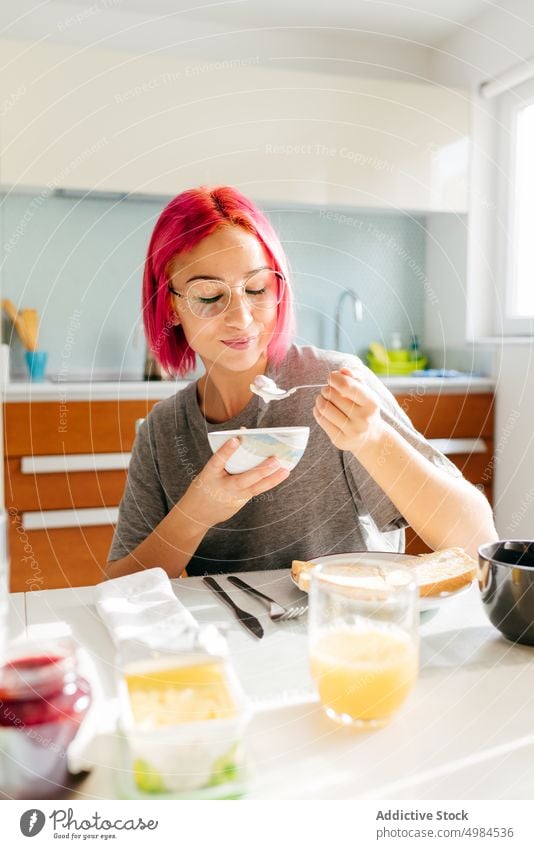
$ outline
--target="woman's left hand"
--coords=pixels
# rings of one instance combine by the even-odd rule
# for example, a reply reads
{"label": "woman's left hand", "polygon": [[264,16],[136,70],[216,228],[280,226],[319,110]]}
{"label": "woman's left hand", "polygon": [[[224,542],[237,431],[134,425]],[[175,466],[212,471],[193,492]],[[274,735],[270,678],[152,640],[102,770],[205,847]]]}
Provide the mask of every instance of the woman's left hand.
{"label": "woman's left hand", "polygon": [[380,441],[384,434],[384,423],[380,414],[380,408],[376,396],[365,384],[355,369],[343,368],[330,374],[328,384],[317,398],[313,411],[314,417],[338,449],[356,454],[367,440]]}

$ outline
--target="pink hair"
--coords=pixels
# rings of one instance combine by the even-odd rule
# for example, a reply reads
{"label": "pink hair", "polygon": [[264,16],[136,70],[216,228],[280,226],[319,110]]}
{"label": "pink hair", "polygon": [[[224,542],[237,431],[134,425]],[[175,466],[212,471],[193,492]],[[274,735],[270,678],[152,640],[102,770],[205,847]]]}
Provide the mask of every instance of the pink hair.
{"label": "pink hair", "polygon": [[[281,272],[288,281],[288,264],[281,244],[270,222],[255,205],[235,188],[226,185],[213,188],[200,187],[182,192],[165,207],[156,224],[150,240],[143,274],[143,312],[145,331],[152,353],[166,370],[183,376],[195,367],[197,356],[186,340],[182,327],[173,323],[173,314],[168,287],[170,262],[177,255],[185,254],[221,226],[238,226],[255,236],[264,248],[274,269]],[[276,364],[282,361],[289,347],[294,328],[293,298],[290,286],[287,282],[283,299],[279,305],[276,328],[267,350],[268,359]]]}

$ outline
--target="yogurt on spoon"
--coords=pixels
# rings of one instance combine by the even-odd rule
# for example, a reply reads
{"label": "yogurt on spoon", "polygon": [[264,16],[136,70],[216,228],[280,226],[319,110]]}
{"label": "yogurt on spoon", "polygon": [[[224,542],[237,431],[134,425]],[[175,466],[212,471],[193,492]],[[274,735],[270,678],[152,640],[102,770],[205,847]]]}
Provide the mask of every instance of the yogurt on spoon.
{"label": "yogurt on spoon", "polygon": [[272,379],[262,374],[256,376],[250,386],[250,390],[261,398],[266,404],[273,400],[277,400],[287,395],[287,391],[283,389],[280,389]]}
{"label": "yogurt on spoon", "polygon": [[309,384],[296,386],[286,390],[279,388],[273,380],[262,374],[256,376],[250,386],[252,392],[262,398],[266,404],[274,400],[280,400],[288,397],[294,394],[298,389],[311,389],[324,387],[327,384]]}

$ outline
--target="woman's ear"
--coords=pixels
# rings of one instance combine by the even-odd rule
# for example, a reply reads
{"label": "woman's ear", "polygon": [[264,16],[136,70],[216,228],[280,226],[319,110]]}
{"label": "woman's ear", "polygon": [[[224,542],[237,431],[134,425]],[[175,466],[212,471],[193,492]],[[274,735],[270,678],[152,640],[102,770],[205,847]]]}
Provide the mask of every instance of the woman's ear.
{"label": "woman's ear", "polygon": [[175,309],[171,298],[167,301],[168,315],[168,323],[173,326],[181,325],[181,321],[179,316]]}

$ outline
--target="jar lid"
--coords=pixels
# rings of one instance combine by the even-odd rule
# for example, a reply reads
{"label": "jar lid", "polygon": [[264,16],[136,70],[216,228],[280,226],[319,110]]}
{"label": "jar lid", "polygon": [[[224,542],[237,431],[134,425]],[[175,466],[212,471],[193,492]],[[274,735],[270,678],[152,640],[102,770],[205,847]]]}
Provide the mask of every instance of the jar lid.
{"label": "jar lid", "polygon": [[77,665],[75,642],[67,637],[53,640],[23,642],[10,647],[4,663],[0,668],[0,700],[18,700],[46,696],[62,688],[65,682],[75,676]]}

